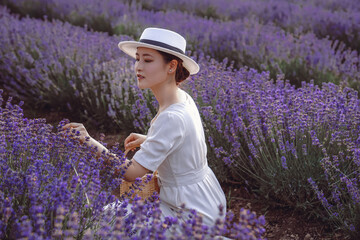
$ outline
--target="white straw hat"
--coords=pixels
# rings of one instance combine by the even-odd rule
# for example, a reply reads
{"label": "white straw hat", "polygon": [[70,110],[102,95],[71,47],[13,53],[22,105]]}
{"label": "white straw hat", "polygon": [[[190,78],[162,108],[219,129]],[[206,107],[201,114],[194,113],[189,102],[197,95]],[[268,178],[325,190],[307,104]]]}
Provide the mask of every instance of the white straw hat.
{"label": "white straw hat", "polygon": [[186,45],[186,40],[179,34],[175,32],[166,29],[156,28],[146,28],[143,32],[141,36],[139,41],[125,41],[119,42],[118,47],[124,52],[130,56],[136,59],[136,52],[138,47],[144,47],[153,49],[165,52],[173,55],[178,57],[183,60],[183,66],[189,71],[191,75],[196,74],[200,69],[198,64],[194,60],[189,57],[185,55]]}

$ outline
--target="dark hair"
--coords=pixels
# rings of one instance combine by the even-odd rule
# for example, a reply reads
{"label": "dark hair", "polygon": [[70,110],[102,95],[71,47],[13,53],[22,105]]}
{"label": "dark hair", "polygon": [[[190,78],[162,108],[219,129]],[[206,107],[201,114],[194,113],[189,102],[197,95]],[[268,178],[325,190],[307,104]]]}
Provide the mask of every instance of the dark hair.
{"label": "dark hair", "polygon": [[187,79],[190,75],[189,71],[183,66],[182,62],[183,62],[180,58],[168,53],[161,51],[158,52],[162,55],[165,62],[168,63],[175,59],[178,62],[175,75],[176,84],[178,85],[183,81]]}

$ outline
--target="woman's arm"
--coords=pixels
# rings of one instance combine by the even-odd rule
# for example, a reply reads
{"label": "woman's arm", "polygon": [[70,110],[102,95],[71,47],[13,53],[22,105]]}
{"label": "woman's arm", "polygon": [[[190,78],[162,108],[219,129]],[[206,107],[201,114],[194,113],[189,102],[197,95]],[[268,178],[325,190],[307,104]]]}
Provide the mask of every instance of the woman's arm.
{"label": "woman's arm", "polygon": [[[136,178],[144,176],[146,173],[151,172],[138,163],[133,158],[132,160],[126,159],[124,165],[124,166],[128,166],[126,172],[125,170],[124,179],[127,181],[135,181]],[[94,148],[96,147],[97,149],[97,157],[100,157],[102,153],[109,154],[113,157],[117,159],[119,157],[112,153],[104,146],[93,138],[90,138],[89,144]]]}
{"label": "woman's arm", "polygon": [[[75,134],[71,132],[71,136],[76,139],[78,139],[81,144],[85,142],[86,142],[86,144],[93,148],[97,150],[96,153],[97,158],[99,158],[100,157],[102,153],[111,155],[113,157],[117,159],[118,159],[118,156],[110,152],[107,148],[97,141],[91,137],[90,136],[86,130],[83,124],[77,123],[68,123],[70,124],[66,124],[63,128],[64,130],[68,129],[73,130],[77,131],[80,133],[76,136],[74,136]],[[150,171],[139,164],[134,160],[130,160],[126,159],[124,165],[124,166],[128,166],[125,172],[124,177],[126,181],[135,181],[136,178],[144,176],[146,173],[150,172]]]}

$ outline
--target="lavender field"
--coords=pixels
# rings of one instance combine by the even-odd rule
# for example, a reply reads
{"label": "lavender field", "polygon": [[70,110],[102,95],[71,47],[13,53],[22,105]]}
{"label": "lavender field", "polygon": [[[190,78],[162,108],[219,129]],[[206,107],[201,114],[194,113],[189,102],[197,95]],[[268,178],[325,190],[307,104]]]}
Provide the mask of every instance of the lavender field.
{"label": "lavender field", "polygon": [[[275,0],[236,1],[204,0],[195,1],[131,0],[30,0],[4,0],[0,6],[0,87],[25,103],[17,103],[1,100],[0,123],[0,239],[94,239],[213,239],[221,235],[236,239],[265,239],[265,218],[247,209],[236,212],[219,213],[227,216],[224,221],[219,219],[217,227],[202,226],[201,218],[194,211],[190,221],[182,224],[175,218],[160,219],[157,195],[146,201],[134,199],[133,217],[122,220],[129,200],[127,196],[121,196],[121,209],[115,220],[115,229],[111,232],[107,223],[111,219],[101,213],[102,206],[117,199],[112,193],[121,182],[123,173],[116,170],[122,163],[109,160],[107,156],[96,159],[86,145],[80,146],[57,130],[68,121],[60,119],[58,128],[54,128],[43,119],[29,119],[24,116],[21,104],[38,109],[52,109],[69,112],[91,122],[94,128],[146,132],[157,108],[156,100],[149,91],[140,91],[137,87],[132,60],[116,48],[120,40],[137,39],[145,27],[156,26],[174,30],[188,38],[188,52],[200,65],[200,72],[187,80],[182,86],[194,99],[202,115],[208,147],[209,164],[221,182],[239,182],[266,203],[284,206],[329,225],[333,231],[342,230],[348,239],[358,239],[360,235],[360,105],[358,92],[360,88],[360,8],[356,0],[330,1],[312,0],[297,1]],[[121,146],[115,146],[111,151],[122,157]],[[135,229],[139,234],[131,235]]]}

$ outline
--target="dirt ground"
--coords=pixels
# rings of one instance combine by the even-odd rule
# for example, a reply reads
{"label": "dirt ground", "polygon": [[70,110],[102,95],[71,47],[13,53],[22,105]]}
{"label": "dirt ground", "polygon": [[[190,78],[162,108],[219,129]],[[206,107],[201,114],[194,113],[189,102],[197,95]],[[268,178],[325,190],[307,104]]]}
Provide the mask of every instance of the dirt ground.
{"label": "dirt ground", "polygon": [[223,188],[225,193],[231,193],[229,197],[227,194],[228,204],[228,208],[236,213],[242,208],[246,208],[256,212],[257,215],[264,215],[266,220],[266,224],[265,226],[266,232],[265,236],[267,239],[282,240],[342,240],[346,239],[345,235],[340,232],[332,232],[332,229],[327,225],[318,221],[306,219],[307,218],[291,209],[275,207],[270,207],[261,199],[256,198],[255,196],[248,193],[243,186],[234,184],[227,185]]}
{"label": "dirt ground", "polygon": [[[263,200],[259,199],[245,191],[244,187],[238,184],[221,183],[228,200],[228,210],[232,210],[236,215],[241,208],[246,208],[256,212],[258,216],[260,215],[264,215],[266,220],[266,233],[264,237],[268,239],[281,240],[342,240],[347,239],[343,233],[339,232],[332,232],[329,226],[317,221],[308,220],[300,214],[290,209],[274,208],[275,207],[269,208],[268,206]],[[65,112],[54,112],[50,111],[46,112],[40,111],[35,111],[32,109],[24,109],[24,116],[28,118],[45,118],[47,122],[55,126],[64,118],[74,121],[71,115]],[[122,144],[128,133],[122,132],[105,133],[104,141],[110,147],[116,142]],[[94,129],[88,129],[89,134],[97,140],[100,136],[100,132]],[[2,98],[7,99],[6,93],[4,93]]]}

